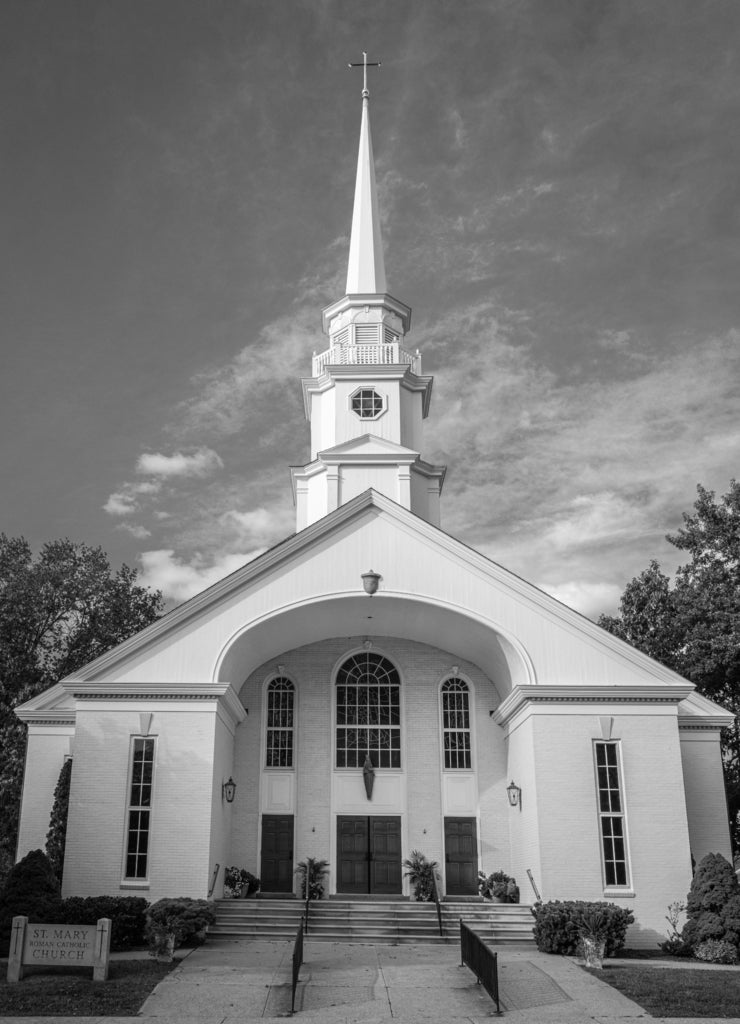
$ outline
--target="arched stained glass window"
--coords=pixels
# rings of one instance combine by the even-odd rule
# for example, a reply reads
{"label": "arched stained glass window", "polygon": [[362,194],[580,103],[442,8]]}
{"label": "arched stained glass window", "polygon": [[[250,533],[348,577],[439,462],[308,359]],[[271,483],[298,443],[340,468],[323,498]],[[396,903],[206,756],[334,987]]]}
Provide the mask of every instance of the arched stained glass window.
{"label": "arched stained glass window", "polygon": [[270,682],[267,689],[267,725],[266,748],[266,767],[293,768],[293,733],[295,690],[294,684],[286,677],[277,677]]}
{"label": "arched stained glass window", "polygon": [[362,767],[368,754],[374,767],[399,768],[401,763],[400,734],[400,676],[390,661],[377,653],[363,652],[347,659],[339,670],[336,683],[337,716],[336,741],[336,767]]}
{"label": "arched stained glass window", "polygon": [[450,678],[444,682],[441,689],[442,697],[444,760],[444,769],[471,769],[469,694],[468,685],[460,678]]}

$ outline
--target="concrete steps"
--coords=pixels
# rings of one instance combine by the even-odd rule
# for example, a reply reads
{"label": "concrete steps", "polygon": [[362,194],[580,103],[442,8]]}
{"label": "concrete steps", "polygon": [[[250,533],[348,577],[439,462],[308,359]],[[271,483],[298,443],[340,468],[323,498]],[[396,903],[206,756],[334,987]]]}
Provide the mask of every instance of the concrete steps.
{"label": "concrete steps", "polygon": [[[529,906],[522,905],[446,900],[441,904],[444,935],[440,937],[435,904],[408,901],[346,900],[332,898],[311,903],[308,937],[312,940],[389,944],[404,943],[453,943],[458,941],[460,918],[485,940],[496,945],[514,942],[531,942],[533,922]],[[304,912],[304,902],[299,900],[256,899],[252,900],[216,900],[217,921],[208,932],[213,936],[273,939],[289,939],[294,937]]]}

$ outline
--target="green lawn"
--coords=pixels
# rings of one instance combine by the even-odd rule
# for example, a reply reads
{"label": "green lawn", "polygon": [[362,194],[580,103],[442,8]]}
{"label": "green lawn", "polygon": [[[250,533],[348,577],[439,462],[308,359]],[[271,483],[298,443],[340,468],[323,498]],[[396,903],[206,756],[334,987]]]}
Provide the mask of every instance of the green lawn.
{"label": "green lawn", "polygon": [[737,1017],[740,1013],[740,969],[704,970],[686,967],[664,968],[635,965],[610,965],[607,960],[602,971],[588,971],[637,1003],[650,1014],[657,1017]]}
{"label": "green lawn", "polygon": [[0,1016],[134,1016],[158,982],[178,963],[163,965],[151,960],[116,960],[111,962],[108,982],[92,982],[90,970],[84,974],[32,974],[16,984],[9,984],[3,979],[0,983]]}

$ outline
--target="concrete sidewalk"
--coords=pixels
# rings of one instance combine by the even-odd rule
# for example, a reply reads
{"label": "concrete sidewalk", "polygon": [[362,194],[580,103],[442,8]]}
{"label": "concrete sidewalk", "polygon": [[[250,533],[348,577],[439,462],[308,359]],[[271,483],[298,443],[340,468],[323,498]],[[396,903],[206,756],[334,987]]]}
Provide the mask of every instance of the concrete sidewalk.
{"label": "concrete sidewalk", "polygon": [[[446,1024],[450,1022],[489,1023],[496,1007],[468,969],[460,966],[457,946],[382,946],[306,941],[296,1000],[297,1021],[327,1024],[372,1024],[398,1020],[399,1024]],[[56,1024],[133,1024],[147,1020],[161,1024],[197,1021],[203,1024],[239,1024],[260,1019],[264,1024],[276,1024],[290,1015],[292,943],[242,940],[213,940],[186,955],[178,967],[157,986],[135,1018],[55,1018]],[[503,947],[498,951],[501,1003],[506,1019],[523,1024],[613,1024],[635,1020],[654,1021],[642,1008],[579,967],[571,958],[540,954],[532,945]],[[48,1024],[49,1018],[3,1018],[4,1024]],[[674,1017],[669,1024],[685,1024]]]}

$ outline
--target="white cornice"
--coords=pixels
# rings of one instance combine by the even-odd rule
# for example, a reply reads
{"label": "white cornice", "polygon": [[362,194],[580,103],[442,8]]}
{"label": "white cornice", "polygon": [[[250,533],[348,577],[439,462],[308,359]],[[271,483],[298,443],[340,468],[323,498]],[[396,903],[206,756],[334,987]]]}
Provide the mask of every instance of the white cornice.
{"label": "white cornice", "polygon": [[679,729],[681,732],[694,731],[705,731],[718,732],[725,728],[730,728],[734,720],[734,716],[717,716],[713,718],[698,719],[691,715],[683,715],[679,714],[678,719]]}
{"label": "white cornice", "polygon": [[100,680],[85,682],[71,679],[64,681],[63,685],[78,703],[92,702],[99,703],[108,703],[134,700],[151,702],[158,701],[187,702],[197,702],[216,701],[237,724],[244,719],[246,712],[230,683],[174,682],[157,683],[137,682],[122,682],[118,680]]}
{"label": "white cornice", "polygon": [[410,331],[412,309],[388,293],[355,293],[347,294],[329,305],[322,310],[322,324],[324,332],[328,333],[330,320],[346,310],[354,307],[379,306],[397,315],[402,320],[404,335]]}
{"label": "white cornice", "polygon": [[29,725],[68,726],[74,726],[76,718],[76,709],[52,710],[47,711],[27,709],[20,707],[15,709],[16,716],[22,721]]}
{"label": "white cornice", "polygon": [[671,704],[676,705],[691,694],[694,688],[693,684],[684,682],[670,685],[610,685],[590,686],[568,685],[517,685],[493,714],[494,721],[501,726],[506,726],[520,710],[528,705],[559,704]]}

